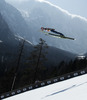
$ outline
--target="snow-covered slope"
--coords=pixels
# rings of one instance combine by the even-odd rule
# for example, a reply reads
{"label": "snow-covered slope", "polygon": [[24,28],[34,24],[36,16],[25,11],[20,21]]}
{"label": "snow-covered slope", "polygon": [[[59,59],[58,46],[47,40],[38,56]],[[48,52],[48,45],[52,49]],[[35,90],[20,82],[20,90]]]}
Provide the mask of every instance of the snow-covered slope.
{"label": "snow-covered slope", "polygon": [[31,40],[30,35],[29,37],[30,32],[29,34],[29,28],[22,16],[21,14],[16,8],[5,2],[5,0],[0,0],[0,12],[3,17],[7,23],[11,31],[13,31],[13,33],[17,35],[22,36],[30,40]]}
{"label": "snow-covered slope", "polygon": [[[19,9],[29,26],[30,28],[31,38],[32,36],[33,42],[39,41],[38,40],[38,38],[42,37],[44,39],[51,45],[65,50],[70,51],[77,53],[85,53],[87,49],[87,42],[86,44],[87,40],[86,38],[87,36],[87,19],[84,18],[80,16],[74,15],[72,15],[66,11],[57,6],[54,5],[46,1],[40,0],[29,0],[21,2],[18,3],[14,0],[12,4]],[[43,34],[41,34],[40,29],[41,26],[54,28],[58,31],[61,32],[67,36],[73,37],[77,39],[74,41],[61,39],[57,39],[52,37],[46,36]]]}
{"label": "snow-covered slope", "polygon": [[23,93],[9,98],[3,99],[4,100],[59,100],[57,99],[62,100],[86,100],[87,98],[87,74],[85,75],[84,75],[74,78],[67,80],[62,82],[56,83],[55,84],[44,87],[38,89],[32,90],[28,92]]}
{"label": "snow-covered slope", "polygon": [[17,42],[15,39],[15,37],[13,33],[9,28],[8,24],[6,22],[3,18],[0,12],[0,41],[1,39],[2,43],[7,44],[11,44],[12,42],[12,44]]}

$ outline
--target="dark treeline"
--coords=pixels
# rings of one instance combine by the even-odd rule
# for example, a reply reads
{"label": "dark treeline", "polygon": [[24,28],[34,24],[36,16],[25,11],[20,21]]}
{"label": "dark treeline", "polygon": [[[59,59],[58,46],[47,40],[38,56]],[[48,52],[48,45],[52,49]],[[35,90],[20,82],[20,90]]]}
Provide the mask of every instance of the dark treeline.
{"label": "dark treeline", "polygon": [[[82,69],[87,67],[87,60],[86,58],[84,59],[79,59],[81,60],[75,59],[73,62],[72,60],[68,63],[67,63],[63,61],[59,64],[58,65],[58,66],[43,67],[43,66],[41,67],[40,65],[38,68],[37,74],[36,81],[41,81],[55,77],[65,74],[75,71]],[[34,84],[35,82],[34,83],[35,72],[35,68],[36,70],[35,66],[33,67],[28,67],[24,69],[19,70],[18,73],[16,81],[14,88],[15,89],[23,87],[27,85]],[[15,67],[11,68],[7,71],[6,71],[4,76],[2,77],[0,77],[0,93],[2,93],[7,92],[11,90],[12,83],[14,75],[13,73],[15,72]]]}
{"label": "dark treeline", "polygon": [[[22,51],[20,56],[21,47],[23,46],[23,43],[20,47],[20,50],[18,54],[12,56],[11,54],[11,59],[9,54],[9,56],[4,55],[5,58],[2,57],[0,63],[0,94],[11,91],[11,90],[23,87],[27,85],[33,84],[37,81],[41,81],[49,79],[55,77],[65,74],[82,69],[87,67],[87,60],[86,58],[82,59],[79,59],[77,58],[73,60],[68,61],[70,62],[62,61],[61,62],[56,65],[58,66],[52,65],[47,67],[45,62],[49,61],[48,60],[46,55],[49,53],[47,52],[49,47],[43,39],[40,39],[40,42],[35,46],[34,47],[31,51],[31,54],[29,51],[29,56],[27,52],[27,56],[24,56],[24,52],[23,53]],[[16,77],[15,82],[14,79],[15,75]],[[23,48],[22,48],[23,50],[27,48]],[[8,56],[8,60],[6,59]],[[17,59],[19,58],[21,57],[21,59]],[[4,58],[4,62],[3,60]],[[13,82],[14,80],[14,84]]]}

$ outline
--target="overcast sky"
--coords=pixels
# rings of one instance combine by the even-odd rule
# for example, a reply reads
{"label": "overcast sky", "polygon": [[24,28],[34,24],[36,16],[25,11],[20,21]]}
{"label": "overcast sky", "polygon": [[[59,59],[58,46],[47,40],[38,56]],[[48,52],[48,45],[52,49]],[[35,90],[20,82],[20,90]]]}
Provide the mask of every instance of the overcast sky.
{"label": "overcast sky", "polygon": [[[49,1],[64,9],[73,14],[79,15],[84,17],[87,18],[87,11],[86,13],[87,5],[87,0],[46,0]],[[10,2],[15,1],[13,2],[18,1],[28,1],[26,0],[5,0],[8,1],[12,1]]]}

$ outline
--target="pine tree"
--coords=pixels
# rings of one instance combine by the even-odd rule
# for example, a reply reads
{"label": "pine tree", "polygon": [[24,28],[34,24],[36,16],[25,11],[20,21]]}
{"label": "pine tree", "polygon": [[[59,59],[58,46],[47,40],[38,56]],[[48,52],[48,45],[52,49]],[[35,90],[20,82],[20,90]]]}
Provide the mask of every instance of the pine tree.
{"label": "pine tree", "polygon": [[28,60],[29,60],[29,66],[32,66],[33,70],[34,68],[34,73],[33,78],[34,76],[33,81],[34,84],[36,80],[42,79],[42,75],[40,75],[44,73],[43,72],[46,68],[45,69],[44,62],[48,59],[46,57],[47,51],[46,51],[48,47],[48,46],[45,41],[41,38],[40,39],[39,45],[38,43],[35,47],[34,45],[34,50],[32,51],[30,56]]}

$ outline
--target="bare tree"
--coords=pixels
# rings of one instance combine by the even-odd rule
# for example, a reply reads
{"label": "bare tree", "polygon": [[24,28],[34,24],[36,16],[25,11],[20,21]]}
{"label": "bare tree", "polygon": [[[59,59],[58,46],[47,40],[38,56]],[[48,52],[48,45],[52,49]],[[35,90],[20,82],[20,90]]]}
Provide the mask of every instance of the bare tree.
{"label": "bare tree", "polygon": [[13,90],[15,85],[16,80],[19,67],[20,67],[20,63],[23,51],[24,47],[25,41],[23,38],[22,41],[19,52],[17,64],[14,75],[14,78],[13,78],[11,90]]}

